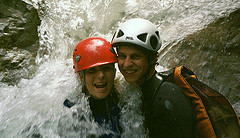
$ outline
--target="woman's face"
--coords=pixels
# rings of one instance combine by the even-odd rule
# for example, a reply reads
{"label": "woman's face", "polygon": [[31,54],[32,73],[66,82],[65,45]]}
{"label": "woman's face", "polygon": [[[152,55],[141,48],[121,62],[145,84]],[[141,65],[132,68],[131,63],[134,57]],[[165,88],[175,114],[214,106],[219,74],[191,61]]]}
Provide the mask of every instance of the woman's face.
{"label": "woman's face", "polygon": [[[96,99],[102,99],[107,97],[110,93],[112,89],[114,81],[115,75],[116,70],[115,69],[114,64],[107,64],[99,66],[90,68],[85,70],[85,79],[86,87],[90,94]],[[79,73],[79,74],[82,79],[81,73]]]}

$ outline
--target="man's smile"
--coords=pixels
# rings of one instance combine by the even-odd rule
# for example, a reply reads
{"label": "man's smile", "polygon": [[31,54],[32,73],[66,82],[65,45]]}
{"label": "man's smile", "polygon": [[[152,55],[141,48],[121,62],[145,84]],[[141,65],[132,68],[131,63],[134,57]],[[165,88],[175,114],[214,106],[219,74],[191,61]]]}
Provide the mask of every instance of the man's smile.
{"label": "man's smile", "polygon": [[125,75],[133,75],[138,71],[136,69],[132,69],[128,70],[125,69],[123,70]]}

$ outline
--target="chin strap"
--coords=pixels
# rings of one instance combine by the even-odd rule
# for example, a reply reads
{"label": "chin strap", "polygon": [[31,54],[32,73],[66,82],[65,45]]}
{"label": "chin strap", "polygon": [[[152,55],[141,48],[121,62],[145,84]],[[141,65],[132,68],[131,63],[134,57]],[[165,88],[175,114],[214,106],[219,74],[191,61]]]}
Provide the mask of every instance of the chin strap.
{"label": "chin strap", "polygon": [[82,87],[86,86],[85,74],[84,73],[82,69],[80,72],[83,78],[83,82]]}
{"label": "chin strap", "polygon": [[92,97],[90,93],[88,91],[86,87],[86,83],[85,74],[82,69],[80,72],[82,76],[83,79],[82,84],[82,89],[83,93],[84,93],[88,96]]}

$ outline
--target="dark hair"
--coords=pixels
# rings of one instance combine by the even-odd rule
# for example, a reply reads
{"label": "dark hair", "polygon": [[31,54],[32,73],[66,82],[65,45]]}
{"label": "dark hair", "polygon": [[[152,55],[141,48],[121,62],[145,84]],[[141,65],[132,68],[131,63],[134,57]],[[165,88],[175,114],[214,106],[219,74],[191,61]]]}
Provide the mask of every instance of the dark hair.
{"label": "dark hair", "polygon": [[148,59],[149,61],[154,60],[155,61],[154,66],[159,65],[158,59],[159,55],[159,53],[157,52],[153,52],[150,54],[148,54]]}

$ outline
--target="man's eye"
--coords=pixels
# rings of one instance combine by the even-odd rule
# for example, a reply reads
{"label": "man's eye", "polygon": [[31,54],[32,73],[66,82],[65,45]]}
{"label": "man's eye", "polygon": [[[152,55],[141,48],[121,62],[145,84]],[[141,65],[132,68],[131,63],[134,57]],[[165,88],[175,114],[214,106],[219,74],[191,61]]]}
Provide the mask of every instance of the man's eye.
{"label": "man's eye", "polygon": [[143,56],[139,55],[133,55],[132,58],[135,59],[139,59]]}

